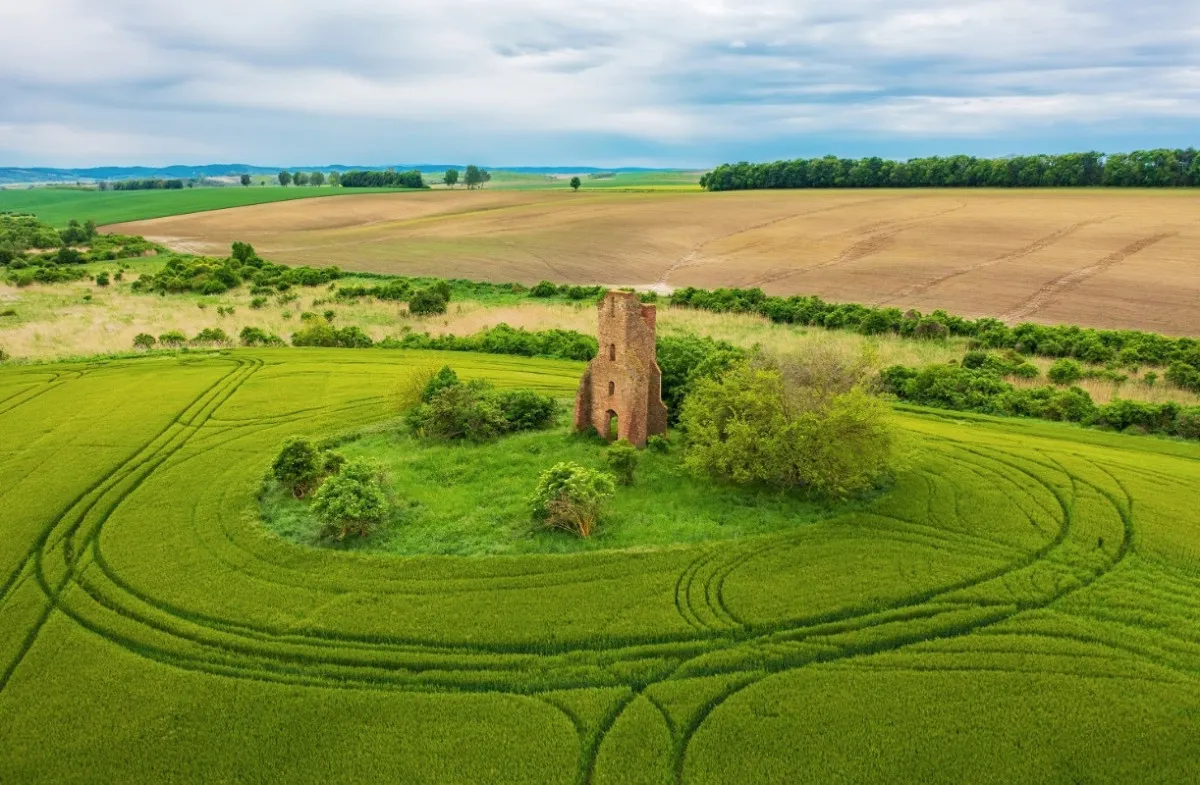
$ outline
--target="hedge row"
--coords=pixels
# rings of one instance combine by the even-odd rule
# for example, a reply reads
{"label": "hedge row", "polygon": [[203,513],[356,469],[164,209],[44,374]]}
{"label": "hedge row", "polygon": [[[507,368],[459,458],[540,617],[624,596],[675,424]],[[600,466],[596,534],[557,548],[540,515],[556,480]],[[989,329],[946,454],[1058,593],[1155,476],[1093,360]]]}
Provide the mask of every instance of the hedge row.
{"label": "hedge row", "polygon": [[1173,402],[1158,404],[1117,399],[1107,404],[1097,405],[1086,391],[1078,387],[1045,386],[1031,389],[1018,389],[989,367],[973,368],[951,364],[935,364],[919,369],[898,365],[886,369],[880,374],[884,389],[903,401],[943,409],[1074,422],[1089,426],[1121,431],[1162,434],[1200,440],[1200,407],[1185,407]]}
{"label": "hedge row", "polygon": [[343,276],[342,270],[334,266],[322,268],[292,267],[271,263],[260,258],[249,244],[234,242],[230,257],[224,259],[198,256],[178,256],[171,258],[158,273],[143,276],[133,283],[133,290],[167,293],[196,292],[203,294],[219,294],[250,282],[260,292],[267,290],[284,291],[294,285],[315,286],[329,283]]}
{"label": "hedge row", "polygon": [[[936,338],[942,335],[970,337],[980,349],[1012,349],[1022,354],[1052,357],[1072,357],[1091,363],[1117,363],[1127,366],[1184,364],[1200,373],[1200,342],[1192,338],[1175,338],[1134,330],[1104,330],[1065,325],[1053,326],[1025,323],[1010,327],[997,319],[988,317],[973,320],[938,310],[926,316],[915,310],[903,311],[897,308],[828,303],[816,296],[768,296],[760,289],[726,289],[708,290],[687,287],[675,291],[670,298],[670,305],[719,312],[750,313],[764,316],[774,322],[839,329],[851,329],[866,334],[894,334],[903,336]],[[1200,376],[1195,380],[1200,390]]]}

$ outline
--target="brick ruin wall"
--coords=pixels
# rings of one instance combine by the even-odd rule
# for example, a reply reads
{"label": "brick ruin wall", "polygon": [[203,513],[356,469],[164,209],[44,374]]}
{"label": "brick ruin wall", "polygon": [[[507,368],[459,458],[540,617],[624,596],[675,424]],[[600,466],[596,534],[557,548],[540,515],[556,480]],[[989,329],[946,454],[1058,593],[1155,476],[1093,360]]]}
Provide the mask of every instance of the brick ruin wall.
{"label": "brick ruin wall", "polygon": [[666,434],[667,410],[661,399],[661,372],[656,361],[656,306],[642,304],[635,293],[609,292],[598,306],[598,330],[599,350],[581,379],[575,405],[575,426],[579,431],[592,427],[605,438],[609,438],[612,418],[616,418],[616,438],[626,440],[637,447],[645,447],[648,436]]}

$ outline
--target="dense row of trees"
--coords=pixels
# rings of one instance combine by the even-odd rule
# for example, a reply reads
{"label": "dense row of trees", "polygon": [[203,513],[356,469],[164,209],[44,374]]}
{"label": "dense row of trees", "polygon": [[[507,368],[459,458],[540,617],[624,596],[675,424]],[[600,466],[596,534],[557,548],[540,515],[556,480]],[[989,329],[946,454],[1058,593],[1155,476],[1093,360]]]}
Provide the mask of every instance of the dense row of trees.
{"label": "dense row of trees", "polygon": [[1189,149],[1159,149],[1107,155],[1095,152],[1024,156],[991,159],[966,156],[934,157],[896,161],[879,158],[843,159],[832,156],[761,163],[723,164],[701,178],[700,185],[712,191],[782,188],[979,187],[1073,187],[1096,186],[1133,187],[1200,187],[1200,153]]}
{"label": "dense row of trees", "polygon": [[420,171],[416,170],[401,172],[391,170],[385,171],[356,171],[347,171],[340,176],[340,184],[344,187],[408,188],[418,189],[427,187]]}
{"label": "dense row of trees", "polygon": [[110,183],[108,187],[115,191],[138,190],[176,190],[184,188],[184,181],[180,179],[143,179],[139,180],[121,180]]}
{"label": "dense row of trees", "polygon": [[[298,171],[294,173],[283,170],[278,173],[277,178],[280,185],[286,187],[292,184],[299,186],[310,185],[320,187],[326,183],[326,175],[321,172],[306,173]],[[331,186],[336,186],[340,184],[340,176],[337,172],[333,172],[328,175],[328,181]],[[241,184],[247,187],[250,183],[250,175],[241,175]]]}

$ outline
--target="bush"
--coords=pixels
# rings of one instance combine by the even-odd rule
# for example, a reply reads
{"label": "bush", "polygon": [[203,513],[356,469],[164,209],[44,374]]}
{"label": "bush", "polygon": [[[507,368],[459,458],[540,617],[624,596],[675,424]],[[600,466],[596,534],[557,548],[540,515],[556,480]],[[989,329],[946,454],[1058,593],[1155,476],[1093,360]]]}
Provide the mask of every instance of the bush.
{"label": "bush", "polygon": [[4,362],[8,361],[11,357],[6,351],[0,348],[0,362]]}
{"label": "bush", "polygon": [[406,426],[417,436],[446,440],[467,439],[478,442],[489,441],[503,434],[518,431],[547,429],[555,424],[559,411],[557,402],[552,397],[528,390],[495,391],[487,381],[478,380],[462,383],[450,366],[444,366],[426,382],[420,396],[421,403],[409,410],[405,417]]}
{"label": "bush", "polygon": [[268,298],[264,296],[255,296],[250,303],[250,308],[257,310],[265,308],[268,303]]}
{"label": "bush", "polygon": [[561,462],[541,474],[531,503],[533,518],[545,526],[562,529],[583,537],[590,537],[598,524],[603,504],[615,491],[613,478],[605,473],[568,462]]}
{"label": "bush", "polygon": [[1083,378],[1083,370],[1079,363],[1065,357],[1054,362],[1047,373],[1048,378],[1055,384],[1062,386],[1066,386],[1074,384]]}
{"label": "bush", "polygon": [[325,465],[325,460],[315,443],[304,437],[294,437],[287,440],[272,465],[272,475],[279,481],[289,487],[295,497],[301,498],[311,491],[320,478]]}
{"label": "bush", "polygon": [[447,365],[438,370],[429,380],[425,385],[421,393],[420,398],[421,402],[425,403],[429,403],[437,393],[444,389],[460,384],[457,374]]}
{"label": "bush", "polygon": [[962,361],[963,368],[976,369],[982,368],[989,356],[986,351],[978,350],[972,350],[967,352]]}
{"label": "bush", "polygon": [[341,471],[348,461],[342,453],[330,450],[323,453],[322,469],[323,473],[327,476],[336,474]]}
{"label": "bush", "polygon": [[805,489],[819,498],[841,499],[873,487],[892,470],[896,456],[896,437],[887,405],[856,385],[847,390],[819,372],[807,385],[785,380],[788,368],[762,358],[754,363],[740,363],[719,379],[704,379],[685,401],[680,420],[688,443],[684,464],[696,473],[740,484],[760,485],[782,489]]}
{"label": "bush", "polygon": [[408,304],[409,312],[414,315],[423,316],[444,314],[447,310],[448,299],[439,291],[431,287],[417,290],[411,295]]}
{"label": "bush", "polygon": [[502,410],[490,395],[490,387],[486,382],[473,381],[465,384],[456,384],[440,390],[427,402],[414,407],[406,416],[406,424],[416,435],[427,438],[450,440],[465,439],[479,443],[493,440],[507,431],[509,426]]}
{"label": "bush", "polygon": [[374,344],[373,340],[360,329],[356,327],[335,328],[328,324],[318,322],[293,334],[291,339],[293,345],[298,347],[305,346],[355,348],[369,348]]}
{"label": "bush", "polygon": [[1179,412],[1175,426],[1175,431],[1178,436],[1189,439],[1200,439],[1200,407],[1192,407]]}
{"label": "bush", "polygon": [[95,282],[98,286],[102,287],[106,287],[110,285],[110,280],[109,276],[107,272],[100,272],[95,278]]}
{"label": "bush", "polygon": [[665,454],[670,452],[671,446],[667,437],[660,435],[650,435],[647,441],[647,449],[660,454]]}
{"label": "bush", "polygon": [[281,346],[285,345],[283,340],[278,336],[267,332],[259,328],[248,326],[242,329],[239,335],[240,342],[244,346]]}
{"label": "bush", "polygon": [[1182,361],[1172,362],[1163,376],[1166,381],[1182,389],[1193,392],[1200,393],[1200,372],[1197,368]]}
{"label": "bush", "polygon": [[389,508],[388,498],[385,489],[385,480],[381,467],[373,462],[360,459],[346,463],[341,471],[324,482],[314,495],[312,509],[324,526],[325,532],[342,540],[351,533],[366,537],[385,519]]}
{"label": "bush", "polygon": [[506,390],[494,394],[494,400],[507,420],[507,431],[543,430],[554,426],[558,418],[559,408],[557,401],[553,397],[530,390]]}
{"label": "bush", "polygon": [[152,335],[145,333],[139,333],[133,340],[133,344],[135,348],[144,349],[152,349],[156,342],[156,339]]}
{"label": "bush", "polygon": [[678,420],[682,404],[686,396],[701,380],[718,376],[736,362],[746,357],[744,351],[726,342],[693,335],[659,337],[656,349],[656,357],[662,373],[662,398],[668,409],[668,418],[672,423]]}
{"label": "bush", "polygon": [[230,342],[228,335],[221,328],[205,328],[198,333],[192,340],[192,344],[226,344]]}
{"label": "bush", "polygon": [[605,452],[605,464],[620,485],[631,486],[635,481],[635,473],[640,457],[639,451],[627,441],[621,439],[609,446]]}
{"label": "bush", "polygon": [[557,287],[552,283],[543,279],[529,291],[529,296],[537,298],[547,298],[555,296],[557,292]]}
{"label": "bush", "polygon": [[169,331],[159,336],[159,343],[164,346],[175,347],[181,346],[187,342],[186,335],[179,331]]}
{"label": "bush", "polygon": [[949,336],[950,332],[948,327],[940,321],[926,318],[919,321],[913,331],[913,337],[922,340],[946,340]]}

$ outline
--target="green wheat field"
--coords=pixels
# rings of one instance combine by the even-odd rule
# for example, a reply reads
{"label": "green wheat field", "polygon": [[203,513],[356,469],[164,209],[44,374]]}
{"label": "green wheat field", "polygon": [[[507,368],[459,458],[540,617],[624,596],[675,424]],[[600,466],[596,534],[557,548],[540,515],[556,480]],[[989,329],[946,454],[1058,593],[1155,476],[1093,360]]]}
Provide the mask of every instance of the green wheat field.
{"label": "green wheat field", "polygon": [[0,382],[0,782],[76,782],[119,771],[123,782],[854,783],[1197,782],[1200,765],[1200,446],[1040,423],[908,410],[896,412],[912,453],[893,487],[839,515],[809,519],[760,535],[725,536],[687,545],[501,556],[396,556],[302,546],[273,535],[260,522],[258,496],[264,474],[284,438],[335,436],[396,417],[396,393],[417,370],[449,362],[461,375],[571,398],[582,364],[508,357],[371,350],[285,349],[3,367]]}

